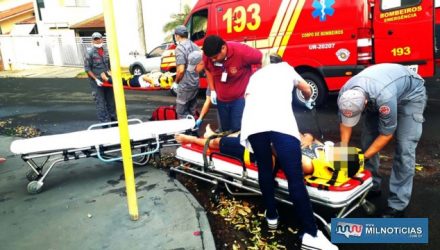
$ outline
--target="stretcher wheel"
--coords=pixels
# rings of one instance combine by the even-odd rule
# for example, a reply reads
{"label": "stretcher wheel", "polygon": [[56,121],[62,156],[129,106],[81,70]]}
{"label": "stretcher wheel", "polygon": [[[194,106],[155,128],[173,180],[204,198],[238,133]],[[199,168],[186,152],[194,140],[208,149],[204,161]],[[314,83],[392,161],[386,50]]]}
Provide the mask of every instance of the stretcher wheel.
{"label": "stretcher wheel", "polygon": [[211,194],[210,201],[216,206],[220,203],[221,197],[221,195],[219,194],[213,194],[212,196]]}
{"label": "stretcher wheel", "polygon": [[362,203],[362,208],[363,208],[367,215],[373,215],[375,213],[376,209],[375,205],[372,203],[366,200]]}
{"label": "stretcher wheel", "polygon": [[331,236],[331,224],[329,223],[325,225],[324,226],[324,232],[326,236],[330,238]]}
{"label": "stretcher wheel", "polygon": [[[218,205],[221,199],[221,188],[224,187],[217,184],[219,183],[215,184],[213,184],[215,185],[211,188],[209,198],[212,203],[216,206]],[[226,183],[225,185],[227,185]]]}
{"label": "stretcher wheel", "polygon": [[40,192],[41,192],[43,184],[42,182],[35,181],[31,181],[27,186],[27,191],[31,194],[36,194]]}
{"label": "stretcher wheel", "polygon": [[151,155],[149,154],[147,155],[146,155],[143,162],[143,166],[146,166],[149,162],[151,158]]}
{"label": "stretcher wheel", "polygon": [[155,152],[152,156],[152,158],[154,166],[158,167],[162,167],[161,157],[160,154],[156,153]]}
{"label": "stretcher wheel", "polygon": [[176,175],[175,171],[170,168],[168,172],[168,176],[173,179],[177,178],[176,177]]}
{"label": "stretcher wheel", "polygon": [[148,165],[149,162],[151,158],[151,155],[143,155],[145,156],[140,156],[136,158],[133,158],[133,162],[137,164],[136,165],[144,167],[144,166]]}
{"label": "stretcher wheel", "polygon": [[36,171],[30,170],[26,173],[26,177],[28,181],[33,181],[38,180],[41,176],[41,175],[39,172],[38,174],[36,173],[34,172]]}

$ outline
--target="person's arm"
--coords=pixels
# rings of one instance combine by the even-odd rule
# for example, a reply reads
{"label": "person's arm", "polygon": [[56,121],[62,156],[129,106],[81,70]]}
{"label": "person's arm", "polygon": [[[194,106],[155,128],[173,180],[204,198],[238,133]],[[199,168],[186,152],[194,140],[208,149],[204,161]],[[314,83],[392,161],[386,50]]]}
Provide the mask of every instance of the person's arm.
{"label": "person's arm", "polygon": [[366,159],[370,158],[374,155],[380,151],[390,142],[393,137],[393,134],[387,135],[380,134],[380,135],[376,137],[376,138],[370,146],[365,152],[364,155]]}
{"label": "person's arm", "polygon": [[107,78],[106,72],[102,72],[100,75],[101,79],[104,81],[108,81],[108,76]]}
{"label": "person's arm", "polygon": [[341,146],[347,146],[349,143],[351,137],[352,131],[352,127],[348,127],[341,123],[340,124],[340,130],[341,142]]}
{"label": "person's arm", "polygon": [[181,81],[184,76],[185,72],[185,65],[177,65],[176,70],[176,75],[175,82],[178,83]]}
{"label": "person's arm", "polygon": [[178,83],[183,79],[185,72],[185,66],[188,62],[187,61],[187,55],[185,55],[185,51],[181,45],[178,45],[175,50],[176,67],[176,71],[175,82]]}
{"label": "person's arm", "polygon": [[303,79],[302,78],[297,80],[300,82],[298,83],[297,87],[301,92],[305,99],[305,100],[309,100],[312,94],[311,86]]}
{"label": "person's arm", "polygon": [[140,80],[138,80],[141,87],[146,88],[152,86],[160,85],[159,84],[159,80],[154,78],[147,74],[142,74],[144,75],[139,76],[139,79],[140,79],[149,84],[142,84],[142,82]]}
{"label": "person's arm", "polygon": [[96,81],[97,80],[99,80],[96,76],[92,71],[87,71],[87,75],[91,78]]}
{"label": "person's arm", "polygon": [[93,72],[92,71],[92,57],[91,55],[92,53],[89,49],[86,53],[84,60],[84,69],[87,74],[91,79],[96,80],[97,78]]}
{"label": "person's arm", "polygon": [[385,91],[385,93],[381,94],[376,101],[377,111],[379,115],[379,129],[378,127],[379,134],[373,142],[368,148],[365,152],[364,155],[367,159],[370,158],[381,150],[390,142],[397,127],[397,115],[397,101],[396,96],[392,96],[388,98],[383,98],[383,96],[387,96]]}
{"label": "person's arm", "polygon": [[212,91],[214,90],[215,92],[215,88],[214,79],[212,74],[205,66],[205,71],[207,84],[208,86],[211,90]]}
{"label": "person's arm", "polygon": [[243,59],[247,65],[259,65],[261,66],[263,62],[263,56],[262,52],[258,49],[253,48],[245,44],[241,44],[242,48],[242,55],[244,55]]}
{"label": "person's arm", "polygon": [[215,89],[214,78],[211,72],[205,67],[205,73],[208,86],[211,90],[211,94],[210,99],[212,103],[216,105],[217,103],[217,94]]}
{"label": "person's arm", "polygon": [[211,105],[211,100],[210,96],[206,96],[206,98],[200,113],[199,119],[201,120],[205,117],[209,110]]}

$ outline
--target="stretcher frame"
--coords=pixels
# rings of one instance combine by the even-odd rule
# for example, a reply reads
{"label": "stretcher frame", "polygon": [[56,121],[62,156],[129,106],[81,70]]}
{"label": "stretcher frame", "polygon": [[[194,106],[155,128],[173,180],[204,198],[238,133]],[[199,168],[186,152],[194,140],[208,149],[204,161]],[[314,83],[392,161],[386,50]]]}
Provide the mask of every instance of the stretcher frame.
{"label": "stretcher frame", "polygon": [[[170,175],[173,176],[177,173],[182,174],[213,184],[213,192],[216,191],[219,185],[224,185],[228,193],[234,196],[262,195],[259,188],[258,179],[253,170],[249,170],[241,160],[218,152],[211,152],[207,154],[208,141],[202,152],[203,161],[194,155],[201,153],[193,151],[191,154],[191,145],[183,145],[176,150],[176,158],[181,162],[178,166],[170,168]],[[357,190],[344,200],[335,202],[330,201],[327,199],[323,199],[318,196],[319,192],[316,192],[317,188],[306,185],[312,203],[318,204],[332,209],[337,210],[336,218],[344,218],[348,216],[359,207],[363,208],[367,214],[372,215],[375,211],[375,206],[366,200],[367,193],[373,185],[371,175],[367,170],[363,170],[368,174],[366,181],[361,184]],[[276,193],[275,198],[279,201],[291,205],[295,205],[290,201],[288,189],[281,188],[280,181],[284,181],[287,188],[287,181],[276,177],[275,179],[277,184],[275,189]],[[237,169],[241,167],[241,171],[225,171],[225,167],[219,167],[215,165],[221,163],[222,158],[229,158],[241,163],[241,166],[234,165]],[[323,224],[326,231],[330,234],[331,224],[321,216],[314,212],[314,216]],[[235,192],[229,186],[233,186],[246,192]]]}
{"label": "stretcher frame", "polygon": [[[158,86],[150,87],[135,87],[131,86],[123,85],[123,89],[127,90],[138,91],[154,91],[169,90],[172,88],[170,87],[166,87],[166,88]],[[103,82],[103,87],[113,88],[113,85],[107,82]]]}
{"label": "stretcher frame", "polygon": [[[73,161],[93,157],[105,162],[113,162],[122,160],[121,154],[122,150],[119,143],[113,143],[111,144],[92,145],[85,147],[81,147],[68,149],[34,152],[21,154],[21,158],[30,168],[26,175],[28,181],[27,190],[30,194],[35,194],[41,192],[44,184],[44,181],[55,166],[63,162]],[[132,152],[133,164],[140,166],[145,166],[154,154],[160,154],[160,150],[164,147],[169,147],[178,145],[174,138],[174,133],[193,133],[194,120],[191,116],[192,121],[190,126],[184,130],[179,130],[167,133],[160,134],[156,134],[152,137],[148,137],[138,140],[130,140],[130,144]],[[86,131],[98,129],[112,129],[116,131],[118,127],[111,127],[118,122],[110,122],[91,125]],[[128,123],[135,124],[142,124],[143,122],[138,119],[130,119]],[[158,121],[162,123],[167,121]],[[12,152],[12,143],[11,150]]]}

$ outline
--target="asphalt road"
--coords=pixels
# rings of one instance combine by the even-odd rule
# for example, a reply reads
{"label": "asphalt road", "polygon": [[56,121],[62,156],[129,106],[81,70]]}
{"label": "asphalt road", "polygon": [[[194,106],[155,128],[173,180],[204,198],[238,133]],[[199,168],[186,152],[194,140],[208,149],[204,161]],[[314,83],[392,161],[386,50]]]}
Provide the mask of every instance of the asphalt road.
{"label": "asphalt road", "polygon": [[[91,97],[87,79],[58,79],[2,78],[0,82],[0,121],[11,120],[13,124],[38,128],[44,134],[54,134],[86,129],[90,125],[96,123],[95,107]],[[400,244],[382,245],[377,249],[440,249],[440,216],[438,208],[440,204],[440,177],[438,169],[440,168],[440,135],[438,131],[440,123],[440,82],[433,79],[427,82],[429,101],[425,114],[426,120],[422,137],[418,149],[418,162],[423,165],[429,167],[429,172],[423,170],[416,176],[412,201],[406,214],[410,217],[428,217],[430,226],[429,245],[406,245]],[[125,92],[128,117],[146,120],[157,106],[174,104],[175,98],[165,91],[150,92],[144,91],[129,91]],[[318,110],[317,117],[325,139],[338,140],[338,122],[336,114],[336,95],[330,96],[326,105]],[[297,109],[296,116],[301,132],[310,132],[319,138],[319,131],[314,118],[309,111]],[[205,122],[217,125],[215,112],[211,111]],[[360,132],[358,127],[353,132],[353,140],[355,144],[359,142]],[[386,205],[385,198],[375,201],[379,207]],[[372,246],[364,245],[355,248],[366,249]],[[204,101],[202,93],[199,99],[200,106]],[[391,146],[385,150],[391,156]],[[354,249],[349,246],[343,246],[342,249]]]}
{"label": "asphalt road", "polygon": [[[26,190],[27,181],[25,176],[29,169],[19,156],[12,154],[9,150],[10,143],[16,138],[2,135],[2,133],[14,134],[11,129],[29,127],[40,129],[43,134],[55,134],[87,129],[96,119],[87,80],[67,79],[0,79],[0,156],[6,157],[7,161],[0,166],[0,249],[10,250],[21,249],[63,249],[67,250],[90,249],[214,249],[214,242],[208,220],[204,210],[190,193],[177,180],[170,178],[160,167],[134,167],[137,207],[139,218],[136,222],[130,220],[127,205],[127,197],[122,166],[121,162],[105,163],[94,158],[88,158],[78,161],[63,162],[55,166],[44,182],[43,192],[36,195],[29,194]],[[148,103],[143,95],[129,97],[130,112],[136,113],[135,118],[147,119]],[[40,167],[44,160],[40,158],[34,160]],[[56,161],[57,155],[48,162]]]}

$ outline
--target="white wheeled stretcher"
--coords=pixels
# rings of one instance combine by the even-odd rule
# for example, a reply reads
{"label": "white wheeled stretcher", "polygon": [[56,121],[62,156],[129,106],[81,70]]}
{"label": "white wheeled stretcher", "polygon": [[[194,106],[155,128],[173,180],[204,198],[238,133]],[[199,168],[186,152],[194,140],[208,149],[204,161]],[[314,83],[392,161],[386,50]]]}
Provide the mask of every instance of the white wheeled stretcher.
{"label": "white wheeled stretcher", "polygon": [[[175,172],[183,174],[209,182],[215,185],[215,189],[219,183],[223,183],[230,194],[235,195],[262,195],[258,186],[258,171],[257,166],[253,163],[244,164],[241,160],[227,156],[215,150],[207,149],[207,146],[203,147],[193,144],[186,144],[179,147],[176,151],[176,158],[181,161],[180,166],[170,168],[171,174]],[[310,198],[312,202],[337,210],[336,217],[343,218],[347,216],[360,206],[362,206],[368,214],[372,214],[375,209],[374,205],[366,200],[365,198],[372,185],[372,177],[370,171],[362,169],[350,178],[342,183],[327,184],[329,180],[320,185],[318,180],[313,175],[305,176],[305,183]],[[288,196],[287,180],[281,171],[277,171],[274,175],[277,184],[276,199],[287,204],[293,205]],[[324,224],[326,230],[330,233],[330,224],[322,217],[314,212],[315,217]],[[229,186],[233,186],[246,191],[248,193],[232,191]]]}
{"label": "white wheeled stretcher", "polygon": [[[104,123],[92,125],[86,130],[62,134],[42,136],[28,139],[21,139],[13,141],[10,147],[11,152],[20,156],[29,165],[30,169],[26,176],[29,181],[27,188],[28,192],[34,194],[41,191],[45,179],[54,166],[62,162],[77,160],[90,157],[95,157],[105,162],[119,161],[123,159],[120,155],[121,149],[120,142],[119,127],[109,127],[117,122],[111,123]],[[143,122],[137,119],[129,120],[129,125],[130,145],[135,159],[134,163],[138,165],[144,165],[148,163],[151,155],[157,153],[162,146],[167,146],[176,145],[174,138],[174,133],[186,133],[191,131],[195,124],[193,117],[188,119],[160,121],[155,121]],[[46,170],[42,169],[46,165],[50,165]],[[106,126],[110,128],[102,128]]]}

